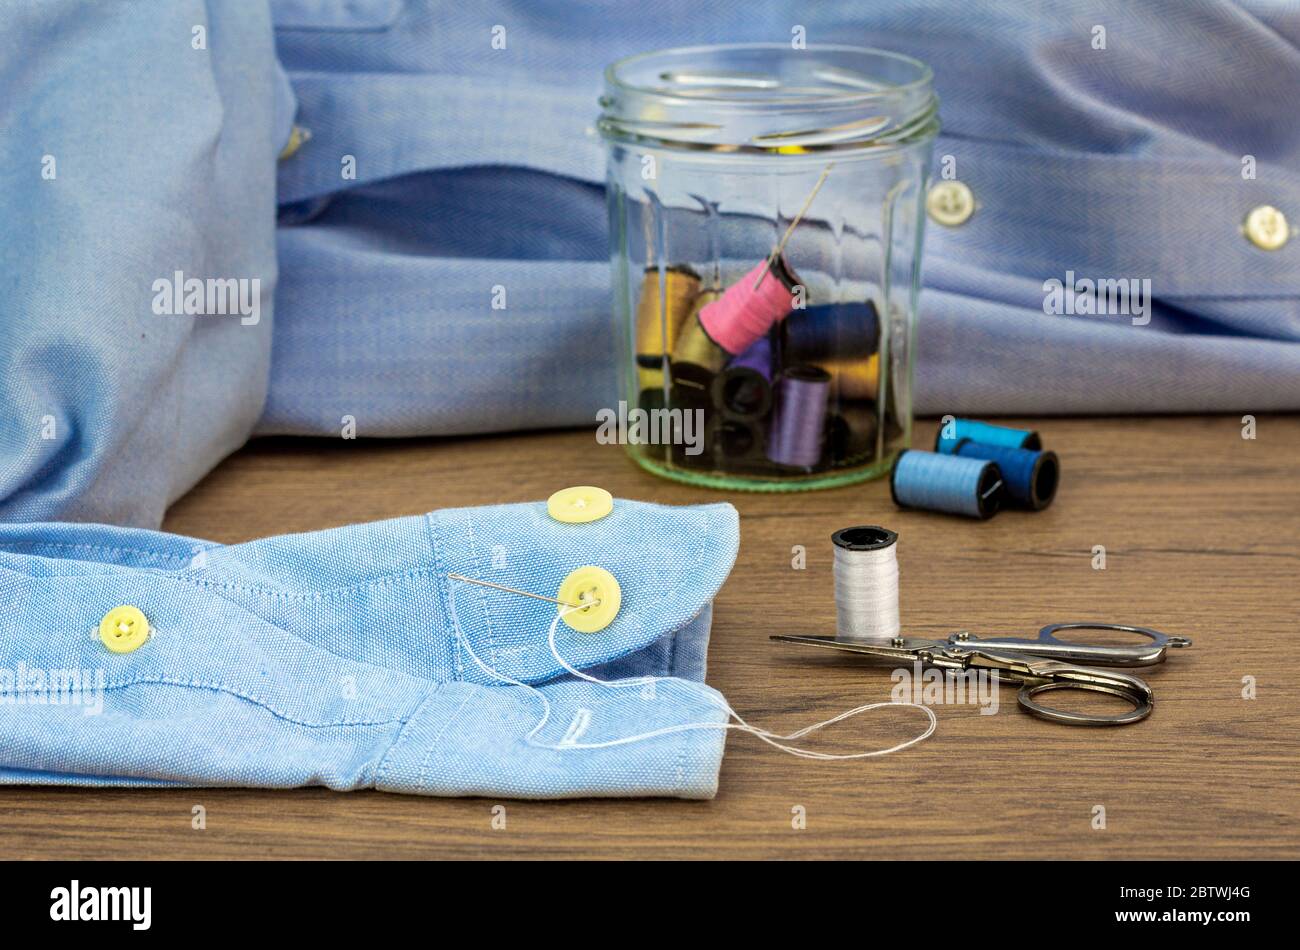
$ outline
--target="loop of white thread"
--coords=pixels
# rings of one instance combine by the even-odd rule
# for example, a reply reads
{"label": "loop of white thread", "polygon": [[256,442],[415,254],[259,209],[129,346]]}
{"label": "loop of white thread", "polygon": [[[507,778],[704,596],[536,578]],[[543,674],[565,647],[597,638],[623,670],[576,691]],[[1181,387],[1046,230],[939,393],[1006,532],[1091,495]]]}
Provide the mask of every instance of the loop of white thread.
{"label": "loop of white thread", "polygon": [[899,577],[895,543],[874,550],[854,551],[835,544],[833,566],[835,598],[837,610],[837,638],[882,640],[896,637],[900,634]]}
{"label": "loop of white thread", "polygon": [[[733,729],[751,734],[770,745],[796,757],[827,761],[878,757],[901,751],[930,737],[937,729],[937,717],[929,707],[913,702],[885,701],[860,705],[830,718],[784,735],[749,724],[729,705],[700,684],[674,678],[647,676],[619,681],[606,681],[589,675],[573,667],[560,656],[555,641],[558,624],[565,614],[584,607],[561,608],[550,624],[547,636],[548,650],[560,666],[579,679],[613,689],[665,685],[680,686],[724,712],[737,721],[683,723],[616,739],[590,743],[571,741],[568,736],[558,745],[535,742],[534,738],[550,720],[551,705],[545,694],[535,687],[508,676],[484,664],[471,647],[458,622],[453,585],[448,585],[450,618],[456,635],[474,663],[486,674],[510,685],[521,687],[538,697],[543,705],[543,712],[538,722],[524,738],[530,744],[555,751],[608,748],[642,741],[670,734],[700,729]],[[890,706],[914,707],[924,711],[929,721],[927,727],[917,736],[888,748],[855,753],[829,753],[805,749],[786,744],[823,728],[875,709]],[[590,716],[579,733],[586,731]]]}

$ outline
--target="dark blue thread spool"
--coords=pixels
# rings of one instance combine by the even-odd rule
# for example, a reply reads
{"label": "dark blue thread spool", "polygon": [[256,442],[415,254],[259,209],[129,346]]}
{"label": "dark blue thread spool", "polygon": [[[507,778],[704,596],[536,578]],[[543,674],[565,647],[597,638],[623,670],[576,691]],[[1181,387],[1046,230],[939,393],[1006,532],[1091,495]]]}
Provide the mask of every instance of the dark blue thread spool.
{"label": "dark blue thread spool", "polygon": [[[947,454],[954,454],[959,444],[968,439],[982,444],[1039,450],[1042,448],[1040,436],[1035,430],[1022,430],[999,426],[976,420],[964,419],[955,419],[951,424],[941,426],[936,436],[935,450]],[[953,431],[951,438],[945,436],[944,432],[950,425]]]}
{"label": "dark blue thread spool", "polygon": [[777,389],[777,403],[768,438],[767,458],[778,465],[809,469],[820,461],[822,450],[831,377],[825,370],[814,366],[790,366],[781,373]]}
{"label": "dark blue thread spool", "polygon": [[1036,511],[1045,509],[1051,504],[1059,483],[1059,460],[1054,452],[985,444],[964,439],[957,447],[955,455],[996,462],[1002,474],[1008,499],[1017,506]]}
{"label": "dark blue thread spool", "polygon": [[914,450],[901,452],[891,471],[891,494],[898,507],[945,512],[983,519],[989,518],[1000,509],[1004,491],[1002,475],[996,463],[985,460]]}
{"label": "dark blue thread spool", "polygon": [[878,315],[873,301],[819,305],[792,311],[782,324],[782,354],[786,363],[816,363],[827,360],[865,359],[878,350],[880,332]]}
{"label": "dark blue thread spool", "polygon": [[714,378],[711,389],[714,406],[730,419],[749,421],[760,419],[768,413],[773,403],[772,377],[773,373],[772,340],[767,336],[763,336],[742,353],[730,360],[725,369]]}

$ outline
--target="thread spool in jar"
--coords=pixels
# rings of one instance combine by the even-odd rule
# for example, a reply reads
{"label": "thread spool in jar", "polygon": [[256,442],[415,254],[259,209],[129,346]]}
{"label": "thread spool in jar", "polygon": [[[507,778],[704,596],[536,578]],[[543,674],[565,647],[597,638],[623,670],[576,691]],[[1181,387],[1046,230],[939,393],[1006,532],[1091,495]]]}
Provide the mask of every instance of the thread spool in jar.
{"label": "thread spool in jar", "polygon": [[959,514],[982,519],[990,518],[1000,507],[1004,491],[1002,475],[996,463],[985,460],[914,450],[901,452],[891,471],[891,492],[895,504],[901,507]]}
{"label": "thread spool in jar", "polygon": [[879,373],[879,353],[873,353],[867,358],[839,360],[823,360],[819,364],[831,374],[832,380],[831,389],[832,397],[844,400],[876,400],[878,395]]}
{"label": "thread spool in jar", "polygon": [[[713,341],[703,329],[698,318],[700,308],[720,296],[719,292],[707,291],[697,296],[690,315],[679,332],[669,364],[670,377],[669,408],[702,413],[707,427],[713,415],[711,392],[715,376],[725,365],[730,355]],[[678,446],[674,446],[671,454],[675,463],[687,468],[708,468],[714,463],[709,451],[697,456],[689,456]]]}
{"label": "thread spool in jar", "polygon": [[[672,368],[672,380],[669,392],[669,405],[665,408],[681,411],[683,421],[688,413],[694,418],[693,424],[700,422],[705,432],[713,418],[713,410],[709,390],[714,374],[699,365],[673,363]],[[704,453],[696,455],[687,454],[685,444],[674,443],[670,448],[670,457],[675,464],[688,468],[709,468],[714,463],[706,440]]]}
{"label": "thread spool in jar", "polygon": [[762,426],[754,421],[716,417],[710,422],[707,438],[710,453],[716,464],[726,464],[760,462],[764,459],[765,438]]}
{"label": "thread spool in jar", "polygon": [[699,312],[699,322],[708,336],[731,355],[741,354],[790,313],[795,303],[794,289],[800,282],[782,254],[777,254],[770,265],[765,261],[756,266],[738,281],[726,289],[719,298],[703,306]]}
{"label": "thread spool in jar", "polygon": [[643,392],[649,390],[663,390],[665,377],[663,363],[659,362],[653,367],[637,366],[637,375],[638,389]]}
{"label": "thread spool in jar", "polygon": [[811,468],[821,459],[831,376],[818,366],[792,366],[785,369],[780,375],[777,390],[776,407],[768,437],[767,456],[771,462],[790,467]]}
{"label": "thread spool in jar", "polygon": [[712,386],[713,404],[729,418],[740,420],[757,420],[767,414],[773,402],[772,378],[773,374],[772,344],[769,335],[760,338],[741,354],[731,359],[724,370],[715,377]]}
{"label": "thread spool in jar", "polygon": [[[936,436],[935,450],[947,454],[954,454],[959,444],[967,439],[984,444],[1038,450],[1042,448],[1041,440],[1037,432],[1032,430],[1022,430],[999,426],[976,420],[962,419],[955,419],[950,423],[941,426]],[[951,435],[945,435],[945,431],[951,429]]]}
{"label": "thread spool in jar", "polygon": [[831,461],[841,463],[864,459],[875,453],[878,421],[874,403],[867,401],[832,401],[830,413],[827,422],[826,444]]}
{"label": "thread spool in jar", "polygon": [[832,535],[834,559],[833,565],[835,598],[837,612],[836,638],[851,640],[889,640],[900,634],[898,570],[896,555],[897,533],[876,525],[865,525],[841,529]]}
{"label": "thread spool in jar", "polygon": [[[638,396],[638,408],[647,413],[652,413],[665,409],[665,392],[660,384],[659,386],[641,389]],[[658,442],[653,442],[641,445],[645,456],[661,461],[666,455],[666,446]]]}
{"label": "thread spool in jar", "polygon": [[782,324],[782,355],[789,362],[822,364],[826,360],[864,359],[878,351],[880,330],[877,309],[872,301],[817,305],[792,312]]}
{"label": "thread spool in jar", "polygon": [[687,265],[671,265],[662,271],[656,266],[646,267],[636,313],[636,351],[638,365],[649,367],[661,365],[663,354],[671,353],[681,327],[689,317],[701,285],[700,277]]}
{"label": "thread spool in jar", "polygon": [[700,317],[702,310],[720,298],[721,294],[715,291],[708,291],[699,295],[687,319],[680,328],[672,350],[671,361],[674,378],[679,365],[698,367],[708,373],[711,381],[712,375],[721,371],[732,357],[731,353],[722,347],[703,326]]}
{"label": "thread spool in jar", "polygon": [[956,449],[956,456],[992,461],[997,464],[1004,480],[1007,498],[1018,507],[1036,511],[1045,509],[1051,504],[1059,483],[1059,460],[1054,452],[983,444],[968,439],[961,442]]}

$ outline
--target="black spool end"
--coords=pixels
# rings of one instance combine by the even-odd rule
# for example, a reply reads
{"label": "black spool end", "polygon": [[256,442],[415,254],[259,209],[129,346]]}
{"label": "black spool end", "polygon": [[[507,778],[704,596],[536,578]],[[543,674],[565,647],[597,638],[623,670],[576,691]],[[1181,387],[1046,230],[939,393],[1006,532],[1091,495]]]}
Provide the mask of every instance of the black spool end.
{"label": "black spool end", "polygon": [[781,377],[797,380],[803,382],[823,382],[829,384],[832,380],[831,374],[819,366],[808,364],[797,364],[786,368],[780,373]]}
{"label": "black spool end", "polygon": [[800,286],[802,282],[782,253],[777,255],[770,268],[771,273],[775,275],[789,293],[795,293],[795,287]]}
{"label": "black spool end", "polygon": [[711,389],[714,405],[733,418],[744,421],[756,420],[765,416],[772,406],[773,398],[771,383],[757,370],[744,366],[728,368],[714,378]]}
{"label": "black spool end", "polygon": [[1058,456],[1053,451],[1042,451],[1038,457],[1031,474],[1030,493],[1030,508],[1035,511],[1043,510],[1052,503],[1059,484],[1060,466]]}
{"label": "black spool end", "polygon": [[1037,451],[1042,451],[1042,443],[1039,434],[1036,430],[1031,430],[1026,435],[1020,447],[1026,449]]}
{"label": "black spool end", "polygon": [[979,517],[984,520],[990,518],[1000,510],[1006,491],[1005,481],[1001,471],[996,463],[989,461],[981,472],[977,487]]}
{"label": "black spool end", "polygon": [[853,551],[868,551],[888,548],[897,541],[897,533],[878,525],[863,525],[844,528],[837,531],[832,535],[833,544],[840,548]]}
{"label": "black spool end", "polygon": [[[690,266],[684,263],[678,263],[664,267],[665,273],[675,273],[698,280],[700,280],[700,275]],[[645,267],[644,274],[657,273],[659,269],[657,264],[650,264]]]}
{"label": "black spool end", "polygon": [[758,460],[764,458],[765,443],[761,428],[747,421],[731,419],[715,418],[709,425],[707,440],[715,459],[719,458],[731,461]]}
{"label": "black spool end", "polygon": [[899,465],[903,457],[909,450],[905,449],[899,452],[890,469],[889,482],[892,502],[898,507],[903,508],[909,507],[899,501],[896,490],[896,473]]}

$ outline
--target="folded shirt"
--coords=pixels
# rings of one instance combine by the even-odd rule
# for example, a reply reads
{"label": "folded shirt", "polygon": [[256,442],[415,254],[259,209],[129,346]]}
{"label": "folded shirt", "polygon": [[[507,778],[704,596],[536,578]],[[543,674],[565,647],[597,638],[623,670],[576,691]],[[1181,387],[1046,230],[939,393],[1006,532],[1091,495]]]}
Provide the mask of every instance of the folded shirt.
{"label": "folded shirt", "polygon": [[[932,65],[942,110],[933,177],[950,172],[973,190],[974,212],[962,225],[927,224],[916,355],[915,411],[926,414],[1266,411],[1300,408],[1300,236],[1271,251],[1252,243],[1242,226],[1251,210],[1269,205],[1300,222],[1300,11],[1275,0],[1192,0],[1154,5],[1098,0],[981,3],[955,17],[951,0],[661,2],[650,17],[641,4],[602,4],[599,15],[546,3],[441,4],[434,0],[160,0],[91,4],[76,0],[10,0],[0,21],[0,79],[6,116],[0,142],[0,218],[19,239],[0,243],[0,282],[6,289],[0,352],[0,520],[108,521],[156,528],[167,506],[252,433],[381,436],[435,435],[594,423],[597,410],[617,404],[620,357],[612,327],[603,145],[594,129],[604,65],[638,51],[705,42],[779,41],[801,27],[809,42],[872,45],[911,54]],[[1044,282],[1078,278],[1150,280],[1149,324],[1104,315],[1046,313]],[[243,281],[251,312],[182,313],[165,304],[186,280]],[[814,206],[795,241],[827,223]]]}
{"label": "folded shirt", "polygon": [[[612,513],[594,523],[566,524],[552,520],[543,503],[466,508],[230,545],[140,529],[58,523],[0,525],[0,596],[6,604],[0,641],[0,783],[365,788],[431,795],[712,797],[716,790],[727,716],[721,696],[703,684],[712,599],[729,572],[738,548],[737,512],[727,504],[675,508],[617,499]],[[556,605],[447,578],[454,573],[552,597],[570,571],[589,563],[609,570],[621,583],[622,604],[612,624],[592,635],[556,625],[555,651],[573,666],[601,679],[660,677],[649,690],[588,682],[565,672],[546,643]],[[112,653],[98,637],[101,618],[123,604],[143,611],[152,634],[131,652]],[[603,743],[690,724],[709,724],[615,745]]]}
{"label": "folded shirt", "polygon": [[[596,412],[618,400],[619,362],[611,320],[603,145],[594,128],[605,65],[634,52],[711,42],[779,42],[801,29],[810,44],[868,45],[912,55],[933,67],[942,123],[932,177],[954,175],[973,191],[975,212],[959,226],[927,221],[916,351],[915,410],[921,414],[1125,413],[1287,410],[1300,407],[1300,237],[1271,252],[1248,241],[1242,225],[1253,207],[1275,205],[1294,227],[1300,218],[1300,7],[1271,0],[1197,0],[1149,5],[1103,0],[1000,0],[957,6],[950,0],[839,0],[825,3],[663,0],[648,17],[640,4],[605,5],[598,16],[545,4],[447,7],[432,0],[361,0],[345,18],[324,4],[275,5],[276,46],[312,140],[278,166],[280,290],[263,433],[336,435],[345,413],[368,435],[397,436],[592,424]],[[1125,316],[1046,313],[1045,280],[1148,279],[1151,322],[1137,327]],[[802,253],[826,212],[814,202],[794,241]],[[691,237],[675,231],[673,251],[686,261],[710,259],[680,245]],[[343,155],[356,158],[354,178],[339,176]],[[507,291],[507,308],[492,309],[494,287]],[[801,256],[796,269],[807,279],[818,263]],[[504,49],[492,46],[494,25],[503,30]]]}

